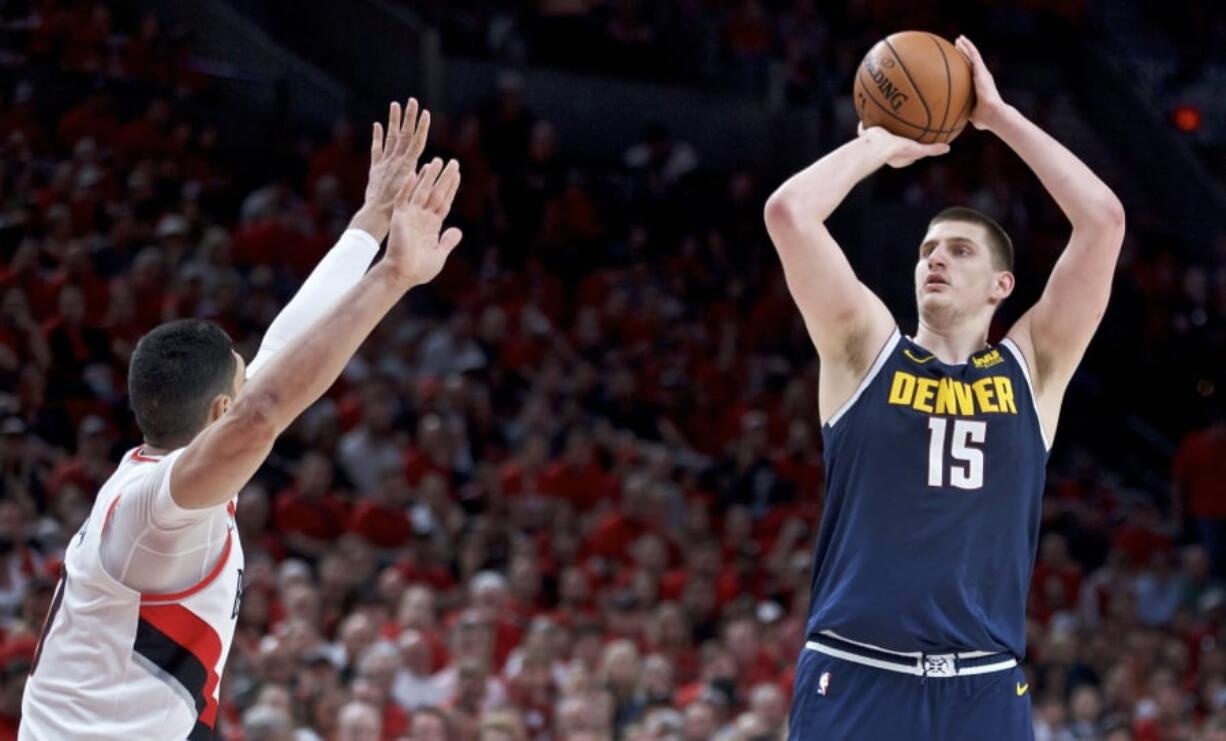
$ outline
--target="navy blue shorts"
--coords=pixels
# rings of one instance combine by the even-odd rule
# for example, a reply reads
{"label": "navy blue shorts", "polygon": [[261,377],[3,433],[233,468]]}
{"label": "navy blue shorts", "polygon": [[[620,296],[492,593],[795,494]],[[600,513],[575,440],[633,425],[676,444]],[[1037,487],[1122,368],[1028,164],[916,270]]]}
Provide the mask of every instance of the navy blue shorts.
{"label": "navy blue shorts", "polygon": [[1033,741],[1034,734],[1029,687],[1020,666],[987,673],[944,677],[921,677],[855,663],[806,648],[801,651],[796,674],[789,724],[790,741],[984,741]]}

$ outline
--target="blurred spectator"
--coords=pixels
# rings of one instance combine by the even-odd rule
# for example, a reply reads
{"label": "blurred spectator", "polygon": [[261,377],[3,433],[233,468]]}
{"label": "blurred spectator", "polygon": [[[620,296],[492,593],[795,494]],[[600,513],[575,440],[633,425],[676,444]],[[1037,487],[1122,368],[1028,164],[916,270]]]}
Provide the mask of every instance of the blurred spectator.
{"label": "blurred spectator", "polygon": [[1208,551],[1213,573],[1220,578],[1226,577],[1226,494],[1223,494],[1222,482],[1226,480],[1226,416],[1220,416],[1213,424],[1204,429],[1191,432],[1183,439],[1175,456],[1173,472],[1174,498],[1178,513],[1187,513],[1198,538]]}

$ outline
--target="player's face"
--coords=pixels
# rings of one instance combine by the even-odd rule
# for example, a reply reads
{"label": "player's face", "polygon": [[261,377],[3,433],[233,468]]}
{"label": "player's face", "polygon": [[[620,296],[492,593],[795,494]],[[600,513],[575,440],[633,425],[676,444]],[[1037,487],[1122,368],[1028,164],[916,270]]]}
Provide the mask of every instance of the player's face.
{"label": "player's face", "polygon": [[1007,295],[1012,285],[1011,277],[1006,281],[1001,277],[1009,273],[995,269],[992,255],[988,247],[986,230],[978,224],[955,221],[942,221],[932,226],[921,243],[915,273],[917,302],[921,314],[948,313],[956,315],[974,314],[988,306],[993,307]]}

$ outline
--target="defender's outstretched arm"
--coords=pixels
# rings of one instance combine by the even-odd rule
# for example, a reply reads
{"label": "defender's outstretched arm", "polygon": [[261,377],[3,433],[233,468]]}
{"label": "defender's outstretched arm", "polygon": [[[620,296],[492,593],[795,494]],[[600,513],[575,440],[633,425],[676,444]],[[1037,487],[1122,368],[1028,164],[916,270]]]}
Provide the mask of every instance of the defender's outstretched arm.
{"label": "defender's outstretched arm", "polygon": [[417,100],[411,97],[402,111],[399,102],[390,103],[386,134],[378,122],[373,125],[370,166],[364,202],[339,240],[321,260],[294,296],[273,321],[264,336],[256,356],[247,367],[247,377],[251,378],[278,352],[291,343],[333,306],[366,273],[389,229],[395,197],[417,170],[418,160],[425,147],[430,123],[430,112],[420,109]]}
{"label": "defender's outstretched arm", "polygon": [[269,453],[277,436],[331,386],[358,347],[382,318],[409,289],[433,279],[439,273],[448,254],[460,242],[460,232],[454,228],[438,234],[460,183],[459,165],[453,160],[445,168],[437,158],[405,184],[392,217],[387,256],[376,265],[292,346],[275,355],[264,370],[243,389],[230,412],[210,426],[189,444],[171,471],[171,494],[178,505],[188,509],[214,506],[228,501],[253,475]]}

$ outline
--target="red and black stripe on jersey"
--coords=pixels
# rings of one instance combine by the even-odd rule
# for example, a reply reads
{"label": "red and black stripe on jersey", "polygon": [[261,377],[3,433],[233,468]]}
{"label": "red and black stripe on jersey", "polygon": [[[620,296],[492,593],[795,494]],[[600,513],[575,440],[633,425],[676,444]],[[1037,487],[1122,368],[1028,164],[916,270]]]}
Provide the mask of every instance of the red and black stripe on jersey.
{"label": "red and black stripe on jersey", "polygon": [[213,738],[218,711],[216,696],[219,677],[215,670],[221,656],[222,642],[216,631],[197,615],[179,604],[141,605],[134,648],[135,653],[160,671],[159,676],[165,681],[178,683],[194,703],[197,716],[197,723],[188,737],[188,741],[199,741]]}

